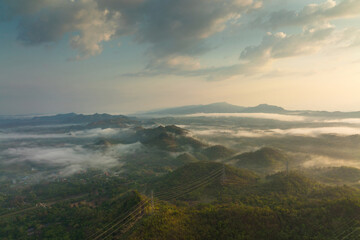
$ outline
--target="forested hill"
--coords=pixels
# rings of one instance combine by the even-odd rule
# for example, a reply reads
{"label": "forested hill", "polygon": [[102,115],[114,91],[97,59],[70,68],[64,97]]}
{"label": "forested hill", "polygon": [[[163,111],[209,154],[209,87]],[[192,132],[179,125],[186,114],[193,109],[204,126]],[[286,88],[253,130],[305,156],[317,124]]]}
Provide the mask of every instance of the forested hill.
{"label": "forested hill", "polygon": [[[318,183],[297,172],[279,173],[268,177],[264,180],[257,180],[256,175],[249,172],[243,172],[239,175],[238,170],[225,168],[230,176],[229,182],[220,183],[221,178],[205,187],[194,191],[198,193],[189,194],[175,200],[165,201],[157,200],[156,209],[153,214],[145,216],[136,224],[132,230],[124,235],[122,239],[138,240],[143,239],[235,239],[263,240],[308,239],[358,239],[354,232],[360,224],[359,216],[360,212],[359,191],[346,187],[329,187]],[[161,179],[165,181],[161,185],[163,189],[167,186],[171,189],[178,185],[184,177],[192,181],[194,174],[185,167]],[[251,180],[244,184],[233,180],[234,176]],[[206,170],[205,165],[195,167],[210,172],[216,166],[211,164],[211,168]],[[217,192],[219,198],[215,199],[210,197],[212,192]],[[201,197],[208,193],[207,198]],[[194,204],[197,200],[198,204]]]}

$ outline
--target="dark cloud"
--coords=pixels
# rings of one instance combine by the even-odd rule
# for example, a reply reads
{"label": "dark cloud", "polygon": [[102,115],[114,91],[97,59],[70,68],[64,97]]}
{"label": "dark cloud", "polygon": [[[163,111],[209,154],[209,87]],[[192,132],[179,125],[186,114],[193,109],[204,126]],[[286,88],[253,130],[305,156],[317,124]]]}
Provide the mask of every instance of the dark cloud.
{"label": "dark cloud", "polygon": [[196,1],[188,0],[103,0],[4,0],[5,5],[9,16],[18,16],[20,19],[18,39],[29,45],[33,45],[58,41],[66,35],[70,35],[70,45],[79,51],[79,58],[84,58],[98,54],[102,51],[101,44],[114,38],[125,35],[133,35],[136,41],[140,43],[146,43],[150,45],[149,51],[150,57],[155,58],[181,56],[193,56],[207,51],[211,48],[206,45],[205,40],[212,35],[223,30],[230,19],[235,18],[245,12],[260,6],[259,1],[247,0],[200,0]]}
{"label": "dark cloud", "polygon": [[168,62],[164,63],[162,62],[160,66],[154,65],[141,72],[128,75],[126,76],[141,76],[141,77],[158,75],[163,74],[168,74],[186,76],[204,76],[211,81],[215,81],[227,79],[236,76],[252,76],[258,74],[271,65],[272,62],[279,59],[314,53],[320,50],[325,45],[327,45],[333,41],[336,41],[336,38],[332,38],[334,31],[334,27],[330,25],[326,25],[315,28],[304,28],[303,33],[288,35],[282,32],[272,33],[267,33],[267,34],[259,45],[251,46],[246,47],[241,53],[239,58],[240,62],[234,65],[219,67],[201,67],[199,63],[192,59],[179,59],[178,64],[182,67],[176,66],[170,67]]}

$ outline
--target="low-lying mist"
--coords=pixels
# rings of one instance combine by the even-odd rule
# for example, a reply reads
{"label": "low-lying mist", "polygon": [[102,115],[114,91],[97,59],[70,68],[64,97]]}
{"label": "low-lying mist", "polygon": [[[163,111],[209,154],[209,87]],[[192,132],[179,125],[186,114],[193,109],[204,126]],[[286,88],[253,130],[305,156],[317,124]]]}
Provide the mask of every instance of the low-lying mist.
{"label": "low-lying mist", "polygon": [[[140,150],[142,148],[142,144],[138,142],[127,144],[121,143],[121,140],[126,138],[135,132],[130,128],[116,129],[110,128],[102,129],[98,128],[75,131],[67,131],[68,125],[44,127],[47,133],[37,133],[37,128],[33,128],[30,133],[28,128],[23,128],[26,133],[22,133],[19,128],[15,129],[7,129],[0,132],[0,161],[0,173],[10,178],[21,176],[22,178],[41,173],[41,177],[52,177],[56,176],[63,177],[91,169],[107,170],[116,167],[119,169],[124,164],[123,159],[128,155]],[[113,144],[97,144],[104,139],[112,140]],[[57,132],[59,128],[62,128],[62,133]],[[20,175],[19,167],[24,170]],[[57,128],[55,133],[51,133],[54,128]]]}

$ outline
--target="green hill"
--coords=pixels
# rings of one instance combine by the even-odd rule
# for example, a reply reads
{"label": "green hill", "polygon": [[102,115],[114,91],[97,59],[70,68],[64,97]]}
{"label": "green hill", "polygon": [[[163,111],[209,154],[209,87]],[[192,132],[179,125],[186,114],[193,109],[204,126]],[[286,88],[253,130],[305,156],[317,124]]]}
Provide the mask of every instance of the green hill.
{"label": "green hill", "polygon": [[201,152],[210,160],[215,160],[228,158],[235,154],[235,153],[233,150],[229,149],[224,146],[220,145],[217,145],[206,148]]}
{"label": "green hill", "polygon": [[153,146],[163,150],[174,152],[187,151],[189,148],[194,149],[201,149],[207,145],[187,135],[188,131],[173,125],[164,127],[160,126],[156,128],[144,129],[138,129],[136,135],[136,140],[139,141],[145,145],[149,146]]}
{"label": "green hill", "polygon": [[308,176],[314,178],[319,181],[326,183],[335,184],[345,184],[343,183],[352,184],[359,183],[360,179],[360,169],[352,167],[349,167],[344,166],[340,167],[332,167],[324,168],[308,169],[306,172]]}
{"label": "green hill", "polygon": [[319,185],[314,181],[308,178],[304,175],[298,172],[289,172],[288,174],[285,172],[280,172],[273,175],[268,176],[265,178],[269,181],[265,183],[261,186],[265,189],[265,192],[274,192],[283,194],[296,195],[306,194],[312,191],[317,189]]}
{"label": "green hill", "polygon": [[179,168],[172,172],[155,180],[151,183],[150,188],[154,189],[157,195],[165,195],[165,198],[160,197],[160,199],[166,199],[167,196],[173,196],[182,195],[175,199],[186,200],[203,200],[207,198],[214,199],[222,196],[221,192],[225,191],[228,186],[238,186],[242,187],[248,185],[255,184],[258,180],[258,176],[254,173],[244,169],[240,169],[214,162],[201,162],[189,163],[184,166]]}
{"label": "green hill", "polygon": [[240,154],[230,159],[231,162],[235,164],[235,166],[239,167],[246,168],[256,171],[262,172],[273,171],[286,168],[286,164],[289,158],[286,154],[279,150],[273,148],[265,147],[253,152],[248,152]]}
{"label": "green hill", "polygon": [[189,153],[184,153],[182,154],[177,157],[176,156],[176,161],[177,161],[182,165],[190,163],[199,161],[198,159],[191,154]]}
{"label": "green hill", "polygon": [[[195,205],[192,199],[187,198],[187,204],[177,201],[175,205],[162,201],[157,201],[155,214],[144,217],[141,222],[134,227],[133,231],[125,235],[123,239],[137,240],[144,239],[164,240],[169,239],[243,239],[251,240],[256,239],[262,240],[315,239],[339,239],[345,231],[347,235],[355,230],[359,223],[358,217],[360,213],[360,204],[358,200],[358,190],[346,187],[331,187],[319,184],[309,179],[299,172],[291,172],[287,174],[283,172],[266,177],[265,182],[261,181],[245,187],[245,191],[229,191],[226,185],[219,185],[213,184],[202,190],[201,194],[216,192],[221,195],[228,195],[219,200]],[[192,169],[205,173],[221,165],[198,163],[188,165],[164,177],[170,187],[179,183],[181,179],[187,178],[194,180]],[[244,175],[239,175],[234,169],[227,169],[227,176],[232,179],[231,173],[244,179]],[[224,190],[220,191],[217,186],[221,186]]]}

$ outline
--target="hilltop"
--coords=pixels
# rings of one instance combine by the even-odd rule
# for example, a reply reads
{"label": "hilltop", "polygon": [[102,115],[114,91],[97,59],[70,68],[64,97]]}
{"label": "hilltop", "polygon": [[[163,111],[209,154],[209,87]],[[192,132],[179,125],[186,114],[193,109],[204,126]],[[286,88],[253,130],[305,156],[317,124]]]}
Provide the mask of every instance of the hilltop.
{"label": "hilltop", "polygon": [[290,159],[286,154],[279,150],[274,148],[264,147],[260,149],[253,152],[248,152],[237,155],[230,159],[229,161],[238,167],[247,168],[252,170],[261,172],[266,171],[277,170],[280,168],[285,169],[287,161]]}
{"label": "hilltop", "polygon": [[228,158],[236,153],[232,150],[224,146],[220,145],[216,145],[207,148],[202,151],[202,154],[206,156],[208,160],[215,160]]}
{"label": "hilltop", "polygon": [[207,145],[198,140],[188,136],[188,131],[174,125],[168,126],[160,126],[156,128],[148,128],[150,129],[139,128],[136,132],[135,141],[138,141],[145,145],[149,146],[153,146],[163,150],[174,152],[185,151],[189,149],[198,149],[202,148]]}

